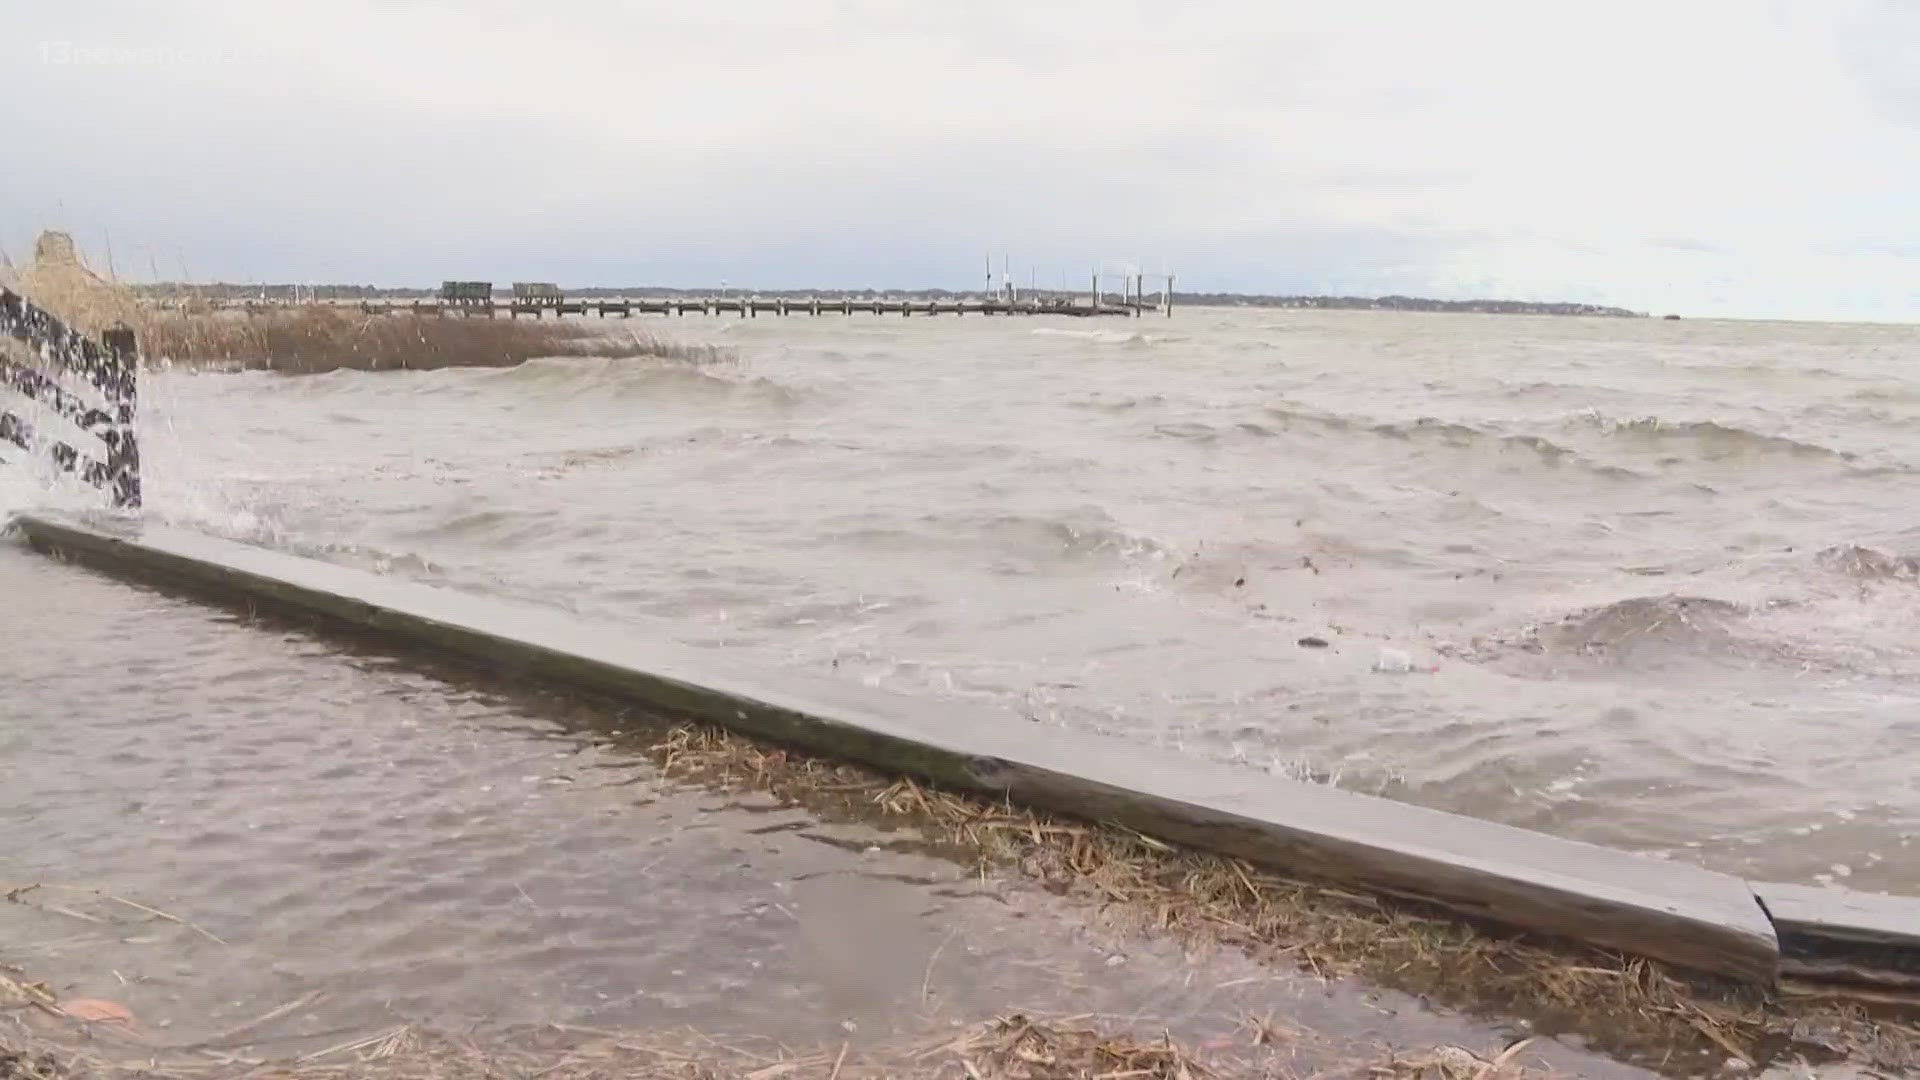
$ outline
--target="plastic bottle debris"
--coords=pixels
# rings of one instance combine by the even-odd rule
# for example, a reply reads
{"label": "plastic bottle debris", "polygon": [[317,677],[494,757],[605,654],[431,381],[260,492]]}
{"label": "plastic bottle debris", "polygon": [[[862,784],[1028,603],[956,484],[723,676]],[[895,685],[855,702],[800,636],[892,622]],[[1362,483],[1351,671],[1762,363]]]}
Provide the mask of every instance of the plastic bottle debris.
{"label": "plastic bottle debris", "polygon": [[1387,674],[1405,674],[1414,671],[1414,663],[1411,655],[1399,650],[1382,648],[1374,660],[1372,667],[1373,672]]}

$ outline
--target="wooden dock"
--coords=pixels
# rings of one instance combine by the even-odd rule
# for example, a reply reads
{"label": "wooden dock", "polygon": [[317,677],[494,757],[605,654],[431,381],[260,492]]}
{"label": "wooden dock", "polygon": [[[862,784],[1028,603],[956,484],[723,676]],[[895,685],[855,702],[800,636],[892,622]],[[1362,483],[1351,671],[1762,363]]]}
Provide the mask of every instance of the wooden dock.
{"label": "wooden dock", "polygon": [[705,316],[732,315],[742,317],[805,315],[809,316],[862,314],[910,316],[959,315],[1047,315],[1077,317],[1113,316],[1134,317],[1165,311],[1165,304],[1136,300],[1091,302],[1086,298],[1009,300],[983,297],[932,299],[900,298],[703,296],[691,297],[543,299],[535,300],[501,297],[467,301],[450,301],[438,299],[335,301],[335,306],[351,306],[367,314],[406,314],[435,316],[541,318],[548,314],[628,318],[634,315]]}
{"label": "wooden dock", "polygon": [[985,291],[913,296],[880,296],[870,291],[799,294],[796,290],[765,296],[749,292],[710,294],[661,290],[643,296],[609,295],[567,296],[559,286],[548,282],[513,282],[510,293],[487,281],[450,280],[443,282],[437,296],[401,296],[322,299],[279,296],[205,298],[201,302],[213,308],[250,310],[303,306],[346,307],[371,315],[408,314],[420,316],[507,317],[588,316],[629,318],[634,315],[703,316],[879,315],[920,316],[979,314],[985,316],[1141,317],[1150,313],[1172,316],[1173,277],[1164,274],[1164,285],[1150,296],[1145,273],[1122,273],[1118,293],[1102,288],[1102,274],[1092,274],[1088,293],[1018,288],[1004,269],[997,284],[990,269]]}

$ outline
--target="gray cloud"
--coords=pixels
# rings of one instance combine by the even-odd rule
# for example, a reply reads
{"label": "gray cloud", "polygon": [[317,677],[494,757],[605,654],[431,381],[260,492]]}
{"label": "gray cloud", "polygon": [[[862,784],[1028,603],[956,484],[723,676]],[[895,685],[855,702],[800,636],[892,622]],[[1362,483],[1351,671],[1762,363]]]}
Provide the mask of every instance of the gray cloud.
{"label": "gray cloud", "polygon": [[271,6],[47,5],[20,11],[0,52],[0,92],[10,103],[8,168],[0,173],[0,243],[18,254],[37,228],[61,224],[96,251],[112,235],[117,268],[145,275],[430,283],[447,276],[542,277],[573,283],[972,286],[988,251],[1077,282],[1097,259],[1170,266],[1193,288],[1250,291],[1502,292],[1761,315],[1868,309],[1909,317],[1913,252],[1889,239],[1920,234],[1920,213],[1903,187],[1920,163],[1920,88],[1910,72],[1915,20],[1893,3],[1816,8],[1709,0],[1682,9],[1636,0],[1597,19],[1582,8],[1483,0],[1465,10],[1377,0],[1327,10],[1068,2],[1052,5],[737,0],[723,7],[581,2],[558,11],[503,4],[337,3],[321,18]]}

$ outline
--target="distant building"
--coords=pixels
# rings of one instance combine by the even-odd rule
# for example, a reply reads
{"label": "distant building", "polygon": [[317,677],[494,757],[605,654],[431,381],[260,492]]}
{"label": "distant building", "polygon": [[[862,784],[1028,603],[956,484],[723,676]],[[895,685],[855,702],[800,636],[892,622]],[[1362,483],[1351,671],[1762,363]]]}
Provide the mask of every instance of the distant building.
{"label": "distant building", "polygon": [[476,281],[444,281],[441,288],[440,298],[443,303],[458,305],[490,305],[492,301],[492,282]]}
{"label": "distant building", "polygon": [[556,284],[537,282],[516,282],[512,285],[515,304],[548,307],[557,307],[563,302],[563,293]]}

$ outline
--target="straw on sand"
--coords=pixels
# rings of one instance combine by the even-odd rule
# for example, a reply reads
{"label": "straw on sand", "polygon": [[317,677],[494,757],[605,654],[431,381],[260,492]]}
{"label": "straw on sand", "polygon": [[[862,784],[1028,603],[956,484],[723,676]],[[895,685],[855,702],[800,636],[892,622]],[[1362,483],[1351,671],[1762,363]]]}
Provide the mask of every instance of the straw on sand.
{"label": "straw on sand", "polygon": [[[1906,1017],[1834,999],[1770,995],[1756,989],[1691,979],[1644,960],[1477,927],[1414,905],[1298,883],[1246,862],[1174,847],[1121,828],[1076,822],[943,792],[918,783],[761,744],[708,726],[683,724],[621,735],[620,743],[646,753],[666,774],[708,786],[760,790],[826,818],[870,820],[877,814],[977,867],[983,878],[1008,873],[1087,901],[1119,927],[1177,935],[1195,945],[1232,947],[1330,979],[1353,974],[1457,1008],[1535,1022],[1539,1029],[1573,1031],[1597,1046],[1640,1061],[1732,1061],[1754,1066],[1815,1048],[1887,1071],[1920,1069],[1920,1031]],[[1194,1058],[1166,1042],[1069,1023],[1043,1024],[1014,1016],[933,1054],[961,1073],[874,1071],[868,1054],[836,1052],[736,1062],[718,1045],[672,1048],[656,1039],[626,1034],[592,1052],[572,1044],[559,1059],[553,1046],[481,1047],[410,1029],[344,1043],[263,1073],[260,1064],[202,1043],[187,1064],[199,1076],[245,1067],[254,1075],[419,1077],[504,1075],[733,1077],[962,1075],[980,1077],[1265,1075]],[[1499,1057],[1443,1047],[1430,1054],[1369,1062],[1367,1076],[1491,1077],[1511,1074]],[[62,1050],[15,1041],[15,1074],[0,1070],[0,1080],[39,1080],[50,1052],[71,1077],[75,1068],[108,1069],[104,1059],[61,1058]],[[44,985],[0,977],[0,1019],[26,1011],[67,1019]],[[1268,1018],[1251,1024],[1255,1046],[1285,1039],[1287,1029]],[[520,1072],[498,1072],[502,1057],[538,1052],[548,1057]],[[228,1035],[235,1039],[287,1014],[284,1006]],[[625,1055],[617,1072],[603,1071],[613,1050]],[[141,1068],[153,1072],[152,1047],[142,1045]],[[71,888],[106,900],[105,889]]]}
{"label": "straw on sand", "polygon": [[[118,1055],[94,1045],[0,1033],[0,1080],[134,1080],[223,1080],[241,1077],[281,1080],[496,1080],[504,1078],[671,1080],[1090,1080],[1232,1080],[1255,1077],[1290,1078],[1302,1075],[1277,1055],[1193,1052],[1168,1038],[1107,1031],[1078,1017],[1049,1021],[1016,1013],[974,1026],[960,1036],[927,1045],[878,1045],[856,1050],[849,1042],[804,1052],[784,1048],[771,1055],[688,1034],[656,1035],[551,1025],[508,1032],[484,1041],[401,1027],[303,1055],[274,1060],[210,1053]],[[1379,1080],[1517,1080],[1548,1075],[1522,1058],[1531,1039],[1487,1055],[1448,1045],[1409,1055],[1381,1054],[1314,1068],[1313,1076]]]}
{"label": "straw on sand", "polygon": [[932,789],[924,784],[765,745],[712,727],[686,724],[630,737],[669,775],[761,790],[825,816],[889,817],[987,871],[1011,868],[1052,891],[1085,897],[1121,926],[1179,935],[1192,943],[1229,946],[1324,977],[1356,976],[1469,1011],[1525,1019],[1551,1029],[1578,1031],[1599,1046],[1645,1059],[1702,1052],[1755,1065],[1791,1043],[1862,1054],[1885,1067],[1920,1068],[1920,1030],[1899,1016],[1866,1013],[1859,1002],[1842,998],[1788,996],[1682,973],[1645,959],[1475,924],[1418,904],[1297,882],[1242,860],[1178,848],[1121,827],[1083,823]]}
{"label": "straw on sand", "polygon": [[579,322],[418,316],[413,314],[367,315],[333,307],[297,307],[245,312],[142,311],[131,321],[146,357],[184,365],[223,364],[293,374],[308,374],[336,370],[383,370],[513,366],[538,357],[588,356],[621,359],[644,357],[700,366],[730,361],[732,354],[715,346],[683,344],[643,333],[607,334],[604,329]]}

